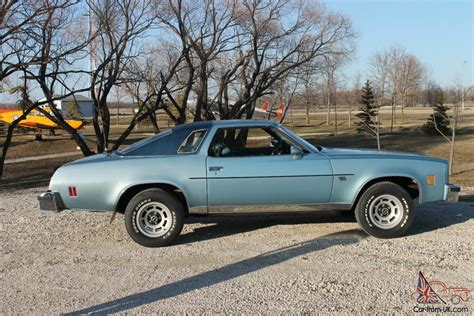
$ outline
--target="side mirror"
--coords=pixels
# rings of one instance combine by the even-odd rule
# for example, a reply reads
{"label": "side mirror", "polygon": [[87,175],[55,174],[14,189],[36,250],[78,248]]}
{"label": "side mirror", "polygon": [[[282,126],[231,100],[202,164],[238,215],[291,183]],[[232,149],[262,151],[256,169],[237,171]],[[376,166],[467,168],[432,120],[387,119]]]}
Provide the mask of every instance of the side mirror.
{"label": "side mirror", "polygon": [[293,159],[297,160],[302,159],[303,155],[303,150],[301,148],[293,146],[291,146],[291,154],[293,157]]}

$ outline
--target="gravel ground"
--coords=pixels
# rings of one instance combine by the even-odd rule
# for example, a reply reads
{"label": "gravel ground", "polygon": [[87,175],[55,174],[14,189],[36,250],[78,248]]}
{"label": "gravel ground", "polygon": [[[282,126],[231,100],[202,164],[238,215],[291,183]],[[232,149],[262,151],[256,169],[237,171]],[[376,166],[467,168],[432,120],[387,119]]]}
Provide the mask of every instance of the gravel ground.
{"label": "gravel ground", "polygon": [[[31,313],[84,313],[219,312],[252,313],[383,312],[413,313],[415,303],[410,296],[416,290],[418,271],[422,271],[429,280],[443,280],[450,286],[460,286],[473,289],[472,247],[474,222],[474,201],[455,204],[434,203],[418,206],[414,225],[407,237],[391,240],[381,240],[366,236],[351,217],[343,216],[338,212],[321,212],[313,215],[229,216],[188,218],[182,234],[175,245],[166,248],[150,249],[139,246],[129,239],[120,216],[110,225],[109,214],[67,211],[61,213],[39,212],[35,196],[46,188],[0,192],[0,314]],[[472,300],[457,306],[467,307],[472,314]]]}

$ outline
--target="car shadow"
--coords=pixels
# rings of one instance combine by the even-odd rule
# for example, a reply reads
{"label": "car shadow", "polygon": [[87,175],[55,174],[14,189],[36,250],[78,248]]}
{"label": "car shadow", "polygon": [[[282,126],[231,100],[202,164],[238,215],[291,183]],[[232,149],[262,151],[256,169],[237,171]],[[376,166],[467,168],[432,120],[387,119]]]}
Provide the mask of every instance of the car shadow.
{"label": "car shadow", "polygon": [[162,300],[174,297],[223,282],[234,279],[247,274],[273,266],[297,257],[339,245],[348,245],[357,243],[367,236],[358,230],[346,230],[296,244],[286,247],[271,251],[246,259],[205,272],[171,283],[156,288],[133,294],[78,310],[65,314],[66,315],[95,314],[104,314],[119,313],[151,303]]}
{"label": "car shadow", "polygon": [[459,202],[466,202],[471,203],[471,206],[474,206],[474,194],[472,195],[461,195],[459,198]]}
{"label": "car shadow", "polygon": [[406,235],[415,235],[446,228],[453,225],[460,224],[474,218],[474,195],[462,195],[458,203],[448,203],[440,202],[428,203],[421,205],[415,205],[416,210],[414,222]]}
{"label": "car shadow", "polygon": [[[173,245],[188,244],[208,240],[244,233],[279,225],[286,226],[305,224],[357,223],[354,214],[349,211],[317,211],[312,213],[289,213],[267,214],[245,214],[194,216],[188,217],[185,222],[187,224],[203,224],[203,226],[197,227],[190,231],[179,236]],[[462,195],[459,203],[446,203],[442,202],[430,203],[420,205],[415,202],[415,218],[412,226],[407,233],[407,236],[420,234],[445,228],[454,225],[462,223],[474,218],[474,195]]]}
{"label": "car shadow", "polygon": [[186,219],[185,224],[203,224],[203,226],[198,227],[187,233],[182,233],[175,242],[174,245],[193,243],[213,239],[244,233],[279,225],[293,225],[306,224],[329,223],[345,223],[356,222],[355,218],[350,212],[340,211],[319,211],[312,213],[289,213],[267,214],[233,214],[223,215],[191,216]]}

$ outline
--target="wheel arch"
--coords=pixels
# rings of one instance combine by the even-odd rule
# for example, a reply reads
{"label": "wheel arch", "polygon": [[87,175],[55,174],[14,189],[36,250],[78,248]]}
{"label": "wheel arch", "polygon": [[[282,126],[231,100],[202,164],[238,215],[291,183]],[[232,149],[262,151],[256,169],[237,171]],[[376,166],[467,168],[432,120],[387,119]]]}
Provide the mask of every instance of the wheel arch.
{"label": "wheel arch", "polygon": [[161,189],[173,195],[180,201],[182,205],[186,215],[188,215],[189,211],[188,206],[188,199],[184,191],[174,184],[161,182],[155,183],[147,183],[135,184],[128,187],[123,190],[120,194],[114,209],[115,212],[123,214],[127,205],[131,198],[140,192],[147,189],[156,188]]}
{"label": "wheel arch", "polygon": [[371,186],[377,183],[386,181],[394,183],[400,186],[405,189],[412,198],[413,199],[417,198],[421,198],[421,187],[419,181],[415,178],[410,176],[400,175],[396,175],[392,176],[386,176],[374,178],[367,180],[358,190],[355,198],[352,204],[352,207],[355,208],[360,198],[365,191]]}

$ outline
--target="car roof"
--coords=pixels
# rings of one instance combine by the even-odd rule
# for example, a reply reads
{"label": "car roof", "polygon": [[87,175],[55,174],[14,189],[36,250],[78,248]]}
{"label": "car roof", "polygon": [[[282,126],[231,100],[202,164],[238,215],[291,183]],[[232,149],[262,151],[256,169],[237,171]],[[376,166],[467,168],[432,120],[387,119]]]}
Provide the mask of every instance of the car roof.
{"label": "car roof", "polygon": [[202,121],[184,124],[178,125],[172,128],[172,131],[180,132],[185,131],[189,131],[189,132],[202,129],[208,129],[214,126],[218,128],[225,128],[245,126],[245,127],[260,126],[278,126],[280,123],[264,120],[215,120],[213,121]]}

